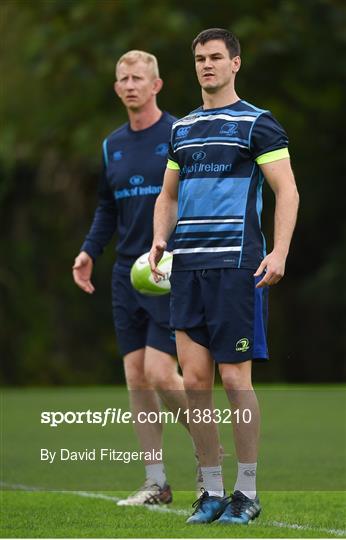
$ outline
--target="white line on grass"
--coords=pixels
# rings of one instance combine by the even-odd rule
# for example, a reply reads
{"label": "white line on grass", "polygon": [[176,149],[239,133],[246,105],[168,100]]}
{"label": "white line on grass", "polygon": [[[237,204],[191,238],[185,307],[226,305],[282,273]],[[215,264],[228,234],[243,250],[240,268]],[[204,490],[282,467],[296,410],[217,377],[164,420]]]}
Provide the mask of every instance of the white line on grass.
{"label": "white line on grass", "polygon": [[[13,484],[0,481],[0,486],[4,488],[8,488],[12,490],[18,490],[34,492],[45,492],[50,491],[54,493],[70,494],[81,497],[106,500],[116,503],[120,500],[119,497],[112,496],[100,493],[96,493],[83,491],[57,490],[49,490],[42,488],[33,486],[29,486],[21,484]],[[308,525],[293,524],[276,521],[261,521],[260,526],[270,527],[285,528],[294,530],[311,531],[331,534],[343,537],[346,535],[346,530],[342,529],[332,529],[321,527],[315,527]],[[143,505],[143,507],[147,510],[155,512],[173,514],[183,516],[188,516],[192,512],[182,509],[173,509],[165,506]]]}

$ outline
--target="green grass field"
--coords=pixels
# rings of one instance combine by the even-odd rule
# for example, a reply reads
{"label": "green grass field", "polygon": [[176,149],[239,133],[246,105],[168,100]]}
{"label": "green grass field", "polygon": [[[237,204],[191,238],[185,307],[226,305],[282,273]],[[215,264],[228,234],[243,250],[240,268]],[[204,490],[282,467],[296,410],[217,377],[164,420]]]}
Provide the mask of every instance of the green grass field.
{"label": "green grass field", "polygon": [[340,493],[303,493],[263,492],[261,498],[264,509],[263,514],[250,526],[223,526],[214,524],[202,526],[186,526],[185,521],[190,512],[191,494],[179,492],[175,496],[176,501],[167,507],[143,508],[120,508],[115,505],[116,498],[108,493],[102,498],[96,498],[102,494],[84,493],[48,493],[8,491],[3,493],[2,510],[2,535],[6,537],[27,538],[33,537],[122,538],[243,538],[303,538],[340,538],[345,536],[344,508],[346,502]]}
{"label": "green grass field", "polygon": [[[259,519],[248,527],[212,525],[202,526],[185,526],[194,498],[194,459],[188,435],[180,426],[171,424],[164,427],[164,457],[168,478],[174,491],[174,502],[166,507],[126,508],[116,506],[117,499],[138,487],[143,480],[143,464],[135,462],[129,464],[110,462],[55,462],[50,465],[40,460],[40,448],[58,450],[62,447],[76,450],[112,447],[123,450],[139,450],[132,425],[63,425],[53,428],[40,423],[41,411],[66,411],[103,410],[110,406],[128,410],[127,389],[116,387],[29,389],[7,389],[2,392],[1,536],[17,538],[43,537],[166,538],[235,538],[300,537],[337,538],[346,537],[345,491],[346,477],[345,453],[346,449],[345,394],[343,386],[258,386],[263,421],[258,484],[263,511]],[[220,424],[221,438],[227,455],[224,461],[224,477],[227,490],[232,490],[236,466],[230,424]],[[215,407],[227,407],[227,402],[220,388],[215,392]]]}

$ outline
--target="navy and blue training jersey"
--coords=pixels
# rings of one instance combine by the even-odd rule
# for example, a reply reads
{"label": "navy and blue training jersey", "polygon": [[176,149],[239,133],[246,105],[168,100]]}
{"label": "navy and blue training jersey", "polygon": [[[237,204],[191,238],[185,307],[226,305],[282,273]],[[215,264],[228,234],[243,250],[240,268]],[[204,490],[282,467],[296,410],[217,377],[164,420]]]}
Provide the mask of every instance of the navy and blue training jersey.
{"label": "navy and blue training jersey", "polygon": [[199,108],[173,124],[169,153],[168,168],[179,169],[178,220],[175,232],[173,266],[173,270],[185,270],[230,267],[256,269],[265,255],[265,242],[261,230],[262,191],[263,177],[259,164],[288,157],[288,141],[286,133],[269,111],[258,109],[242,99],[229,106],[205,110]]}
{"label": "navy and blue training jersey", "polygon": [[133,131],[128,123],[122,126],[107,137],[103,144],[103,159],[104,169],[99,188],[99,202],[95,212],[93,223],[80,250],[86,251],[95,261],[117,231],[117,240],[116,247],[118,263],[123,266],[130,267],[135,259],[151,248],[153,233],[153,212],[156,199],[161,190],[166,163],[172,123],[177,119],[164,111],[158,122],[148,128],[138,131]]}

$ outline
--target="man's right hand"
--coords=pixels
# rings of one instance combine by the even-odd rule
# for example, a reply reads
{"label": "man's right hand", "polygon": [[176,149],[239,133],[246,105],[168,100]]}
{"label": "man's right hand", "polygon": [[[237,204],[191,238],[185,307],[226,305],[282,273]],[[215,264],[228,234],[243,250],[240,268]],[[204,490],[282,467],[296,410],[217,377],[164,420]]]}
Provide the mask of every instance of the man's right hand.
{"label": "man's right hand", "polygon": [[166,241],[154,241],[149,255],[149,262],[153,278],[155,282],[159,282],[165,276],[163,272],[159,270],[157,266],[162,257],[167,245]]}
{"label": "man's right hand", "polygon": [[91,277],[93,269],[93,260],[86,252],[82,251],[75,259],[74,264],[72,268],[73,278],[75,282],[81,289],[87,293],[91,294],[96,290],[91,282]]}

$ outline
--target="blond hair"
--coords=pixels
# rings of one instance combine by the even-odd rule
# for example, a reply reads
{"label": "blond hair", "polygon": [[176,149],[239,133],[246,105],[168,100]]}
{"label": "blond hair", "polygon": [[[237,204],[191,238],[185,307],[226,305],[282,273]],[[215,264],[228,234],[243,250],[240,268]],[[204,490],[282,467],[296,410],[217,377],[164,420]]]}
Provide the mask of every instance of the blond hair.
{"label": "blond hair", "polygon": [[131,50],[121,56],[117,62],[115,70],[116,76],[119,67],[121,63],[133,64],[139,61],[146,63],[148,67],[150,67],[154,78],[159,78],[159,72],[158,63],[156,57],[153,55],[144,51],[138,50]]}

